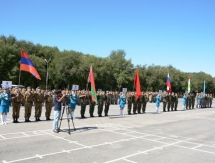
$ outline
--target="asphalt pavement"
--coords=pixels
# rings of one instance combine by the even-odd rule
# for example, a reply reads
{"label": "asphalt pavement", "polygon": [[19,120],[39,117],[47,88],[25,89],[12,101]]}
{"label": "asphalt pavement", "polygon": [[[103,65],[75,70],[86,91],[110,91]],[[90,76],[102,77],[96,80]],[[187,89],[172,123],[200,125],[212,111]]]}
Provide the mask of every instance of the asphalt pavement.
{"label": "asphalt pavement", "polygon": [[[12,123],[11,108],[8,117],[8,125],[0,125],[0,161],[4,163],[13,163],[17,162],[24,163],[34,163],[38,162],[47,163],[64,163],[68,162],[75,163],[154,163],[215,163],[215,108],[207,108],[182,111],[182,100],[179,99],[178,111],[162,113],[162,102],[160,108],[161,114],[155,113],[155,103],[147,103],[146,114],[127,115],[127,105],[124,110],[124,117],[119,116],[119,105],[110,105],[109,117],[98,117],[97,112],[97,106],[95,107],[94,118],[89,118],[89,105],[86,110],[85,119],[80,119],[80,106],[76,107],[74,123],[76,130],[75,132],[71,120],[69,123],[71,127],[71,134],[67,133],[69,128],[66,114],[64,114],[64,118],[62,122],[62,132],[58,133],[53,133],[52,128],[53,121],[46,121],[44,116],[45,112],[44,106],[40,122],[34,122],[34,106],[32,110],[31,122],[27,123],[24,122],[24,107],[21,107],[19,123]],[[214,100],[212,105],[215,106]],[[53,120],[53,113],[51,117]]]}

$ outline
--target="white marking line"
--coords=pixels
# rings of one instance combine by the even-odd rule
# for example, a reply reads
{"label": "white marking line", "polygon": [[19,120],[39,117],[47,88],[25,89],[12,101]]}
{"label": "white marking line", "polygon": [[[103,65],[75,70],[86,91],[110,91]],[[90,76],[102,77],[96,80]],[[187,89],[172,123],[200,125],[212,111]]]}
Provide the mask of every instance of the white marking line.
{"label": "white marking line", "polygon": [[122,159],[124,160],[132,163],[136,163],[136,162],[126,159]]}
{"label": "white marking line", "polygon": [[28,136],[30,135],[25,134],[27,133],[22,132],[23,135]]}
{"label": "white marking line", "polygon": [[62,137],[57,136],[52,134],[47,133],[43,131],[43,133],[46,133],[48,135],[55,137],[55,138],[67,141],[69,143],[73,143],[81,146],[86,148],[89,147],[82,144],[76,142],[78,141],[73,141],[66,139]]}
{"label": "white marking line", "polygon": [[[147,140],[152,141],[153,141],[165,144],[168,144],[163,142],[162,142],[155,140],[157,139],[153,140],[145,138],[143,138],[147,136],[143,136],[138,138]],[[184,142],[198,145],[202,145],[204,144],[195,143],[184,140],[181,140],[181,142]],[[177,139],[171,138],[163,137],[161,138],[165,138],[173,140],[178,141]],[[123,135],[130,136],[124,133],[114,132],[115,133],[121,134]],[[205,146],[215,148],[214,146],[204,145]],[[169,136],[174,137],[179,137],[174,135],[169,135]],[[148,135],[155,136],[157,135],[150,134]],[[187,149],[191,149],[193,148],[189,148]],[[110,132],[112,132],[111,130]],[[182,145],[181,147],[183,147]],[[206,150],[205,152],[207,152]]]}
{"label": "white marking line", "polygon": [[141,154],[147,153],[152,151],[166,147],[171,146],[175,144],[180,142],[179,140],[178,142],[170,144],[165,145],[158,147],[153,148],[145,151],[135,153],[127,156],[123,157],[113,160],[106,162],[104,163],[109,163],[121,160],[127,159],[127,158]]}
{"label": "white marking line", "polygon": [[195,149],[204,145],[201,144],[192,148],[190,149]]}
{"label": "white marking line", "polygon": [[1,138],[6,139],[4,136],[0,135],[0,137],[3,137]]}

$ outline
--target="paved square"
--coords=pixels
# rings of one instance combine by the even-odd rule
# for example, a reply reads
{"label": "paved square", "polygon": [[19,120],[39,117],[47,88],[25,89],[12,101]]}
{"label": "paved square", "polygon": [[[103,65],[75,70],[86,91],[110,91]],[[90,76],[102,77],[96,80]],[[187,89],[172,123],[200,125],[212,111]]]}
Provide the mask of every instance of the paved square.
{"label": "paved square", "polygon": [[[155,114],[155,103],[148,103],[147,106],[146,114],[127,115],[127,106],[126,106],[124,118],[119,116],[119,105],[110,105],[109,117],[97,117],[97,107],[96,105],[94,114],[96,117],[83,119],[80,118],[80,106],[77,106],[75,113],[76,118],[74,120],[76,131],[73,130],[72,124],[70,121],[71,130],[71,134],[67,134],[68,128],[67,120],[63,119],[61,128],[64,131],[57,134],[52,132],[52,121],[45,121],[45,107],[43,110],[41,122],[34,122],[13,124],[11,116],[11,108],[8,117],[8,125],[0,125],[0,161],[4,163],[23,162],[29,163],[40,162],[65,163],[63,162],[86,163],[130,163],[141,163],[145,162],[150,163],[158,162],[160,163],[175,162],[182,163],[200,162],[204,163],[209,162],[215,162],[215,108],[196,109],[192,110],[182,111],[182,102],[180,98],[177,112],[170,112],[162,113],[162,103],[160,107],[161,113]],[[24,109],[22,106],[20,114],[20,122],[24,122]],[[89,117],[89,107],[87,106],[86,116]],[[34,106],[32,112],[34,116]],[[31,120],[35,120],[32,115]],[[213,106],[215,105],[214,101]]]}

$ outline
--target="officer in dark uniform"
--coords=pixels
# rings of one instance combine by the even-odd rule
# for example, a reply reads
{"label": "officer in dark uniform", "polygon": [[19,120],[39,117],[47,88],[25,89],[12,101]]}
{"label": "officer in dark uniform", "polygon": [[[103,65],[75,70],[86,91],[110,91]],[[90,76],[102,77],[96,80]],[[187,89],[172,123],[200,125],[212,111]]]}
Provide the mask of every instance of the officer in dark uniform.
{"label": "officer in dark uniform", "polygon": [[97,96],[98,104],[98,116],[101,117],[102,117],[102,114],[104,102],[104,92],[99,92]]}
{"label": "officer in dark uniform", "polygon": [[105,111],[104,109],[105,116],[108,116],[109,106],[110,106],[111,98],[109,94],[109,91],[106,91],[105,98]]}
{"label": "officer in dark uniform", "polygon": [[167,100],[168,97],[166,92],[164,92],[162,96],[163,102],[163,112],[166,112],[166,108],[167,102],[168,98]]}
{"label": "officer in dark uniform", "polygon": [[134,96],[132,96],[133,110],[133,114],[138,114],[136,113],[137,107],[137,102],[136,93],[134,93]]}
{"label": "officer in dark uniform", "polygon": [[127,98],[128,106],[127,104],[128,115],[131,115],[132,101],[132,93],[130,92],[128,92],[126,96]]}

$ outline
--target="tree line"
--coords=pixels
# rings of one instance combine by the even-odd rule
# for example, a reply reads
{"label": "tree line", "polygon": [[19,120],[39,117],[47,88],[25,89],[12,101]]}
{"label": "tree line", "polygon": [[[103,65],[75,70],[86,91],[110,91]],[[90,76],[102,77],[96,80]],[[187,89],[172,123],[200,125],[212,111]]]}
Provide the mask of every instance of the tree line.
{"label": "tree line", "polygon": [[108,57],[101,57],[70,50],[60,51],[57,47],[43,46],[39,44],[34,44],[31,42],[23,40],[18,40],[13,36],[5,37],[7,36],[0,36],[0,81],[5,80],[9,80],[13,82],[13,84],[18,84],[19,78],[19,71],[21,51],[22,49],[26,51],[40,75],[42,80],[38,80],[29,73],[22,71],[21,76],[20,85],[35,87],[39,85],[44,88],[46,83],[46,69],[47,64],[44,59],[52,59],[49,63],[48,70],[49,75],[48,82],[48,89],[59,88],[70,88],[74,84],[79,85],[81,89],[86,89],[88,76],[90,67],[92,64],[94,73],[96,89],[119,91],[126,87],[130,91],[134,90],[134,86],[133,81],[136,68],[138,68],[142,91],[151,91],[156,92],[159,90],[166,90],[166,79],[168,72],[170,75],[173,92],[183,93],[187,90],[188,82],[188,78],[190,75],[191,83],[191,91],[196,92],[202,92],[204,80],[206,81],[206,92],[210,93],[215,92],[215,78],[210,75],[203,72],[194,73],[190,72],[183,72],[175,68],[171,65],[165,66],[141,64],[142,65],[134,65],[131,59],[126,59],[126,54],[124,50],[113,50]]}

